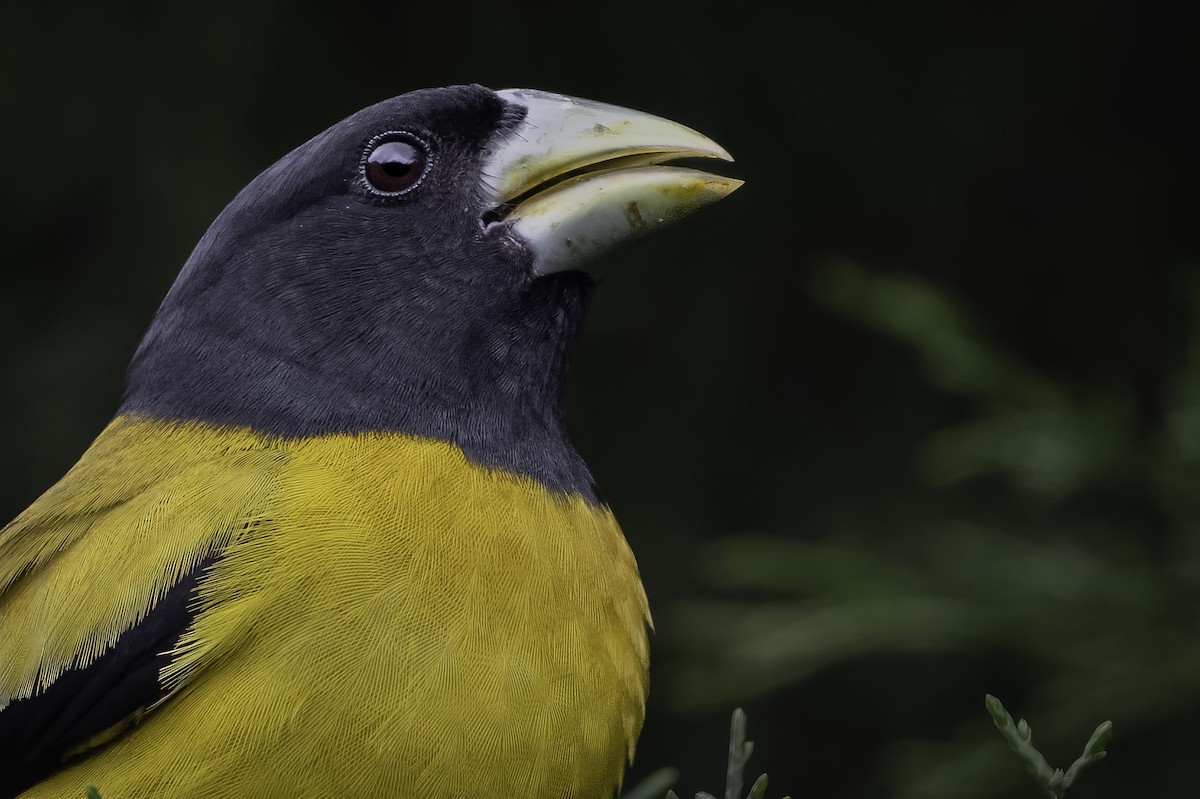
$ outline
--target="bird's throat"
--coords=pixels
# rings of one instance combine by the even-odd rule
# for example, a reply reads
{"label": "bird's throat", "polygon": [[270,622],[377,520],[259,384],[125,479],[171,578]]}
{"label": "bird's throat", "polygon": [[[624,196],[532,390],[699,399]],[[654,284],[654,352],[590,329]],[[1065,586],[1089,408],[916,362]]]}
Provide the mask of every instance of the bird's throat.
{"label": "bird's throat", "polygon": [[449,335],[423,336],[415,329],[387,330],[377,325],[331,337],[320,331],[293,331],[291,335],[272,335],[253,327],[229,332],[206,328],[205,317],[162,308],[133,361],[120,411],[145,417],[241,427],[290,438],[362,432],[403,433],[454,443],[476,464],[531,477],[550,489],[596,499],[591,475],[567,437],[564,405],[566,360],[581,323],[588,292],[585,280],[565,275],[541,281],[522,306],[486,325],[469,324]]}

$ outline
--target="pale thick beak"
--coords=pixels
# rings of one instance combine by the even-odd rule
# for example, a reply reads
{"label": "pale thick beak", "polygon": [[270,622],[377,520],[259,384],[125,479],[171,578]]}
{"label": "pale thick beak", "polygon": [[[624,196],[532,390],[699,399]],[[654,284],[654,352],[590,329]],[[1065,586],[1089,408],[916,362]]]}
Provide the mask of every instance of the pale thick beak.
{"label": "pale thick beak", "polygon": [[612,105],[535,90],[511,89],[497,92],[504,100],[526,108],[526,118],[488,153],[482,169],[493,206],[488,218],[492,224],[506,224],[533,252],[535,270],[541,274],[578,268],[619,243],[638,237],[724,197],[742,185],[743,181],[694,169],[662,165],[668,161],[684,158],[734,160],[720,145],[692,129],[663,118]]}

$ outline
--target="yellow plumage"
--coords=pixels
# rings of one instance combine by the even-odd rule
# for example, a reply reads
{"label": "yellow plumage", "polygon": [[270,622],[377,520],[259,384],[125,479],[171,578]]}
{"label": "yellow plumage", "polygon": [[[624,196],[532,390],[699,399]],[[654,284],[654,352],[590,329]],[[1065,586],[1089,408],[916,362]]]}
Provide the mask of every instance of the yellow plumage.
{"label": "yellow plumage", "polygon": [[199,589],[199,612],[162,677],[176,692],[128,733],[22,794],[28,797],[79,797],[90,782],[108,799],[136,797],[368,796],[610,798],[640,730],[647,687],[647,607],[632,554],[609,510],[575,495],[548,491],[534,480],[471,464],[452,444],[398,434],[369,433],[290,439],[196,422],[172,423],[126,416],[115,420],[69,474],[0,534],[0,638],[8,655],[0,663],[0,699],[28,697],[70,667],[87,665],[141,618],[164,591],[197,564],[212,559]]}
{"label": "yellow plumage", "polygon": [[68,475],[0,533],[0,799],[80,799],[93,783],[105,799],[262,799],[291,796],[354,799],[611,799],[634,752],[647,694],[649,612],[633,556],[567,435],[563,392],[567,354],[580,329],[592,281],[580,269],[597,254],[728,195],[741,181],[662,163],[680,158],[730,159],[722,147],[692,129],[642,112],[546,92],[470,85],[412,92],[365,108],[293,150],[252,180],[220,214],[192,252],[132,359],[118,415]]}

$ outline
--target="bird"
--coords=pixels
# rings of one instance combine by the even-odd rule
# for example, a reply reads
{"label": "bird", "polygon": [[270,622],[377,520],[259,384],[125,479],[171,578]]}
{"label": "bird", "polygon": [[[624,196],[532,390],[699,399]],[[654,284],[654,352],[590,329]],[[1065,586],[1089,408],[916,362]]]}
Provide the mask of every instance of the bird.
{"label": "bird", "polygon": [[743,183],[710,167],[734,159],[715,141],[680,123],[640,111],[542,90],[492,89],[476,84],[412,90],[354,113],[285,155],[246,185],[213,221],[185,262],[132,358],[115,416],[71,469],[0,532],[0,797],[83,797],[91,785],[104,799],[302,797],[606,799],[619,790],[645,716],[651,617],[634,554],[567,433],[564,403],[567,358],[581,331],[601,255],[728,196]]}

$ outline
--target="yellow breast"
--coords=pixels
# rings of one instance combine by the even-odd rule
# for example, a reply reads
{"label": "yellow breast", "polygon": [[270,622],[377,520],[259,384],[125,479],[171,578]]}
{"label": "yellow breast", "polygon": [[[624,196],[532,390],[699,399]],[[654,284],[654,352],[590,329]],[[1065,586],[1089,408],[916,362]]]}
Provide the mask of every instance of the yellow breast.
{"label": "yellow breast", "polygon": [[[201,609],[164,677],[178,691],[127,734],[32,790],[28,796],[80,796],[80,785],[95,784],[106,798],[189,796],[483,797],[608,799],[618,784],[642,722],[647,681],[647,607],[632,554],[609,510],[579,498],[548,492],[531,480],[475,466],[450,444],[392,434],[334,435],[290,441],[238,430],[124,419],[108,431],[122,450],[142,446],[146,469],[163,474],[105,512],[84,512],[107,502],[94,496],[80,499],[49,544],[31,533],[23,538],[67,556],[90,558],[119,585],[81,601],[110,603],[87,636],[103,643],[189,563],[216,554],[198,599]],[[6,601],[51,607],[62,580],[24,586]],[[80,634],[61,618],[37,634],[45,647],[64,649]],[[121,525],[146,532],[126,537],[125,549],[111,550]],[[47,527],[36,504],[18,525]],[[8,683],[22,689],[22,674],[8,674]],[[13,625],[13,635],[36,634]]]}

